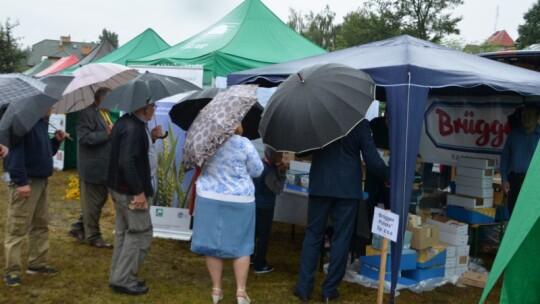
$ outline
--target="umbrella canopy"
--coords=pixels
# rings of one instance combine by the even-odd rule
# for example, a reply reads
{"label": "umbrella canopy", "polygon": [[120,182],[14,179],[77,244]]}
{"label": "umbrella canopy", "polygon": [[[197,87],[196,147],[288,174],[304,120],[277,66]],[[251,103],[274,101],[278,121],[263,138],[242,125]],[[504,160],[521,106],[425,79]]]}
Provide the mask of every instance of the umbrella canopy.
{"label": "umbrella canopy", "polygon": [[201,111],[189,129],[187,133],[183,148],[183,154],[182,162],[186,168],[201,167],[207,159],[213,156],[220,146],[234,134],[234,131],[249,111],[262,113],[262,107],[257,104],[256,85],[237,85],[217,94],[215,98]]}
{"label": "umbrella canopy", "polygon": [[270,99],[262,117],[259,129],[263,142],[278,151],[286,151],[301,152],[321,148],[344,136],[363,118],[374,98],[375,86],[373,80],[365,73],[341,64],[320,64],[303,69],[287,78],[277,89]]}
{"label": "umbrella canopy", "polygon": [[199,113],[219,92],[224,90],[220,88],[208,88],[206,89],[198,90],[180,99],[171,109],[169,113],[172,122],[179,126],[183,130],[187,131]]}
{"label": "umbrella canopy", "polygon": [[132,112],[146,105],[151,100],[156,101],[175,94],[200,89],[199,87],[183,79],[149,72],[145,72],[122,85],[112,91],[107,96],[100,106],[101,108],[114,109],[128,112]]}
{"label": "umbrella canopy", "polygon": [[137,70],[113,63],[97,63],[85,65],[73,72],[74,79],[65,90],[62,98],[58,104],[52,110],[57,113],[67,113],[77,111],[85,108],[94,102],[94,93],[101,87],[105,87],[113,89],[125,83],[138,75]]}
{"label": "umbrella canopy", "polygon": [[40,81],[44,88],[44,93],[23,98],[15,102],[10,103],[0,121],[0,143],[10,146],[27,133],[47,112],[61,97],[62,93],[73,77],[62,75],[46,76]]}
{"label": "umbrella canopy", "polygon": [[0,106],[6,105],[11,103],[17,101],[34,96],[39,95],[45,94],[46,84],[34,78],[27,76],[23,74],[13,73],[15,74],[8,74],[0,75]]}

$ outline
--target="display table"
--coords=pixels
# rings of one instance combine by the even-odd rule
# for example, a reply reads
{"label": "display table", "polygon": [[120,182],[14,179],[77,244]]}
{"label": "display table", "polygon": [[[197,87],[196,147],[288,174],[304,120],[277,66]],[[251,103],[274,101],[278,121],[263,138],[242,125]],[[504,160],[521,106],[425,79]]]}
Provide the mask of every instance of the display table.
{"label": "display table", "polygon": [[285,188],[282,194],[276,196],[276,204],[274,212],[274,221],[286,223],[294,225],[299,225],[306,226],[307,222],[307,212],[308,194],[303,192],[296,191]]}

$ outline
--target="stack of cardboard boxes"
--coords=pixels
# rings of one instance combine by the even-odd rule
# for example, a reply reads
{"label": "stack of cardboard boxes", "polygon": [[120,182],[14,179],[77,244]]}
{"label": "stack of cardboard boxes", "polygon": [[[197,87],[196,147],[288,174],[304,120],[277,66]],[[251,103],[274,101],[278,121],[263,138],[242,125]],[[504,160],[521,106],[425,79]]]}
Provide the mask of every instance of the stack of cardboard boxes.
{"label": "stack of cardboard boxes", "polygon": [[491,159],[467,158],[463,157],[458,160],[456,182],[456,194],[449,194],[447,197],[447,217],[463,222],[471,224],[490,223],[494,222],[496,210],[493,206],[493,199],[494,195],[493,184],[493,178],[495,165],[495,161]]}
{"label": "stack of cardboard boxes", "polygon": [[468,244],[468,225],[464,223],[442,217],[437,217],[433,219],[428,218],[426,222],[440,229],[439,236],[440,245],[446,248],[446,257],[444,269],[444,275],[447,279],[455,275],[459,277],[468,270],[468,266],[470,246]]}

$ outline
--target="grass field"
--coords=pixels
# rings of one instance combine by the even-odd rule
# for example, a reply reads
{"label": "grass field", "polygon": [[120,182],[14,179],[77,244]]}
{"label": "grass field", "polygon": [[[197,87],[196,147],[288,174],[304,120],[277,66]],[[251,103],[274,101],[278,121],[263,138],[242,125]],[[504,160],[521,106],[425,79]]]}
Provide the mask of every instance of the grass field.
{"label": "grass field", "polygon": [[[67,235],[70,224],[78,217],[80,209],[78,202],[63,199],[70,175],[75,175],[76,171],[58,171],[49,180],[50,241],[51,245],[49,264],[60,268],[60,274],[54,277],[34,276],[23,274],[23,285],[16,287],[8,287],[1,281],[0,286],[0,303],[210,303],[211,282],[207,273],[204,258],[189,252],[189,242],[161,239],[154,239],[149,253],[142,268],[140,276],[145,279],[150,290],[148,294],[135,297],[115,293],[108,288],[108,274],[112,250],[94,248],[83,244],[79,244]],[[249,274],[247,291],[252,299],[252,303],[299,303],[298,299],[291,294],[297,277],[303,233],[302,228],[297,228],[295,240],[291,240],[290,225],[275,223],[270,244],[269,261],[277,268],[274,272],[262,275]],[[396,303],[477,303],[483,290],[473,287],[458,287],[450,283],[433,291],[417,294],[405,289],[396,299]],[[339,303],[376,303],[377,290],[367,288],[357,284],[343,282],[339,289],[341,296]],[[236,303],[235,292],[235,283],[231,264],[228,260],[225,265],[223,280],[224,299],[223,304]],[[104,209],[101,225],[106,241],[113,242],[114,210],[112,203],[107,203]],[[4,240],[4,230],[7,200],[6,195],[7,188],[3,183],[0,187],[0,239]],[[320,285],[324,277],[324,273],[317,273],[313,302],[318,304],[320,295]],[[488,297],[488,303],[497,303],[500,296],[500,282]],[[489,267],[494,257],[490,256],[482,256]],[[26,267],[27,252],[26,247],[23,257],[23,267]],[[4,254],[2,249],[0,267],[4,268]],[[384,300],[388,304],[388,296]]]}

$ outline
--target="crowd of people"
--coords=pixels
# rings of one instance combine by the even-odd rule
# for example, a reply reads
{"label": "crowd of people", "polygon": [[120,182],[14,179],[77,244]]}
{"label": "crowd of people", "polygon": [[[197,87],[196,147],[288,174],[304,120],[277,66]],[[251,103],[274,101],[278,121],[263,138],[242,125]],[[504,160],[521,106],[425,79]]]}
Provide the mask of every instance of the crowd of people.
{"label": "crowd of people", "polygon": [[[139,277],[139,272],[151,246],[153,229],[149,211],[150,199],[154,195],[157,163],[154,142],[162,136],[161,125],[150,130],[147,123],[154,115],[156,104],[150,98],[143,107],[120,117],[114,125],[107,111],[98,107],[111,89],[101,88],[95,92],[95,103],[79,112],[77,121],[78,155],[77,165],[81,192],[81,213],[79,219],[71,225],[68,234],[79,242],[103,249],[113,249],[108,286],[116,292],[138,296],[149,292],[145,280]],[[267,147],[261,159],[253,144],[242,135],[243,129],[240,123],[234,133],[203,166],[196,182],[196,194],[191,251],[204,256],[212,285],[210,296],[214,304],[223,301],[222,281],[224,260],[231,260],[236,281],[236,299],[239,304],[251,303],[246,288],[251,263],[255,274],[269,273],[275,269],[267,260],[276,197],[283,189],[287,164],[282,155]],[[301,155],[312,154],[307,219],[298,279],[293,292],[303,302],[310,301],[314,287],[317,262],[329,218],[333,226],[328,272],[321,288],[321,298],[325,303],[339,298],[338,287],[344,276],[358,208],[364,198],[362,187],[362,161],[370,174],[365,187],[374,194],[370,206],[380,201],[389,183],[389,170],[377,151],[379,136],[373,133],[368,120],[362,120],[344,137],[322,148]],[[62,141],[70,135],[59,129],[51,139],[48,133],[48,111],[24,137],[9,147],[0,144],[0,157],[4,159],[4,168],[9,173],[7,222],[4,245],[5,259],[4,281],[10,286],[21,285],[23,268],[21,258],[23,239],[28,235],[29,253],[26,274],[56,275],[59,270],[47,263],[49,248],[47,188],[47,180],[53,173],[52,158]],[[535,105],[522,108],[521,125],[509,134],[501,156],[502,188],[507,195],[511,213],[528,167],[540,138],[539,109]],[[110,194],[114,203],[116,213],[113,245],[103,240],[99,225],[101,211]],[[386,126],[387,118],[378,122]]]}

